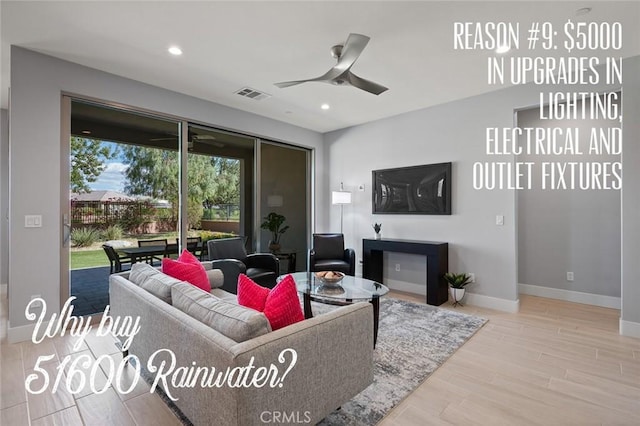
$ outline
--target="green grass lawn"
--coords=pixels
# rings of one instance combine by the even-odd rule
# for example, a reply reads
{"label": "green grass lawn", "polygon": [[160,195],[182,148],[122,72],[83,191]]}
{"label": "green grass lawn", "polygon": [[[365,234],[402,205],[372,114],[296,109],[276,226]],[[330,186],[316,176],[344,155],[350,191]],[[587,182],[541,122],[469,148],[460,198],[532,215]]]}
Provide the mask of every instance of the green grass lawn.
{"label": "green grass lawn", "polygon": [[72,251],[70,255],[70,265],[71,269],[76,269],[92,267],[105,266],[109,266],[109,261],[104,250],[100,249],[101,250],[76,251]]}

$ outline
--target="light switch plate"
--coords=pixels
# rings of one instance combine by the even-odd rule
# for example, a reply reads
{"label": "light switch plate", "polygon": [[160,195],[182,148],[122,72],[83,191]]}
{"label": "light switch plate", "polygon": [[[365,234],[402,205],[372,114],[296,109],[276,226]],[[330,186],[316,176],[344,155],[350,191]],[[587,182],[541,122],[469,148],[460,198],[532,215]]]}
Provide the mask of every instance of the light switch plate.
{"label": "light switch plate", "polygon": [[37,228],[42,227],[42,216],[40,215],[25,215],[25,228]]}
{"label": "light switch plate", "polygon": [[503,226],[504,224],[504,216],[502,215],[497,215],[496,218],[496,225],[499,226]]}

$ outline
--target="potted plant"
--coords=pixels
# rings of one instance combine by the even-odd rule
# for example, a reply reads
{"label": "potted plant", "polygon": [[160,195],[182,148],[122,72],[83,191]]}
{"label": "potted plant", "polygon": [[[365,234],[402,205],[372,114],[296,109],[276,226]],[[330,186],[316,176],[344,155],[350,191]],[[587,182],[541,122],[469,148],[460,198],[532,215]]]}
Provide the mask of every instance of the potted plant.
{"label": "potted plant", "polygon": [[263,218],[263,223],[261,224],[261,228],[270,231],[272,234],[272,238],[269,243],[269,250],[273,252],[280,250],[280,237],[285,231],[289,229],[289,226],[282,226],[286,220],[285,216],[279,214],[271,211],[268,215]]}
{"label": "potted plant", "polygon": [[382,224],[374,223],[373,228],[375,232],[375,239],[377,240],[381,239],[381,233],[380,235]]}
{"label": "potted plant", "polygon": [[465,294],[465,286],[472,282],[472,278],[469,274],[465,273],[454,273],[448,272],[444,275],[444,279],[449,283],[450,289],[450,294],[453,300],[453,307],[458,305],[463,306],[461,302]]}

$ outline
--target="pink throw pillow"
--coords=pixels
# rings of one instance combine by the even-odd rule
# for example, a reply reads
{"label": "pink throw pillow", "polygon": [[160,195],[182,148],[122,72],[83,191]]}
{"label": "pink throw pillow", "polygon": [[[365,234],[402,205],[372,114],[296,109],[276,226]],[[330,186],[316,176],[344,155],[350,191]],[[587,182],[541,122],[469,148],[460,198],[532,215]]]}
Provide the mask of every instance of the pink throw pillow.
{"label": "pink throw pillow", "polygon": [[189,252],[185,249],[181,255],[177,260],[166,258],[162,258],[162,272],[177,279],[188,282],[201,289],[207,292],[211,292],[211,286],[206,271],[200,262]]}
{"label": "pink throw pillow", "polygon": [[237,289],[237,300],[240,305],[262,312],[264,311],[267,298],[270,292],[270,289],[260,286],[243,273],[239,275]]}
{"label": "pink throw pillow", "polygon": [[[245,275],[241,273],[238,283],[238,302],[240,305],[252,308],[264,313],[270,323],[272,330],[276,330],[304,320],[304,315],[301,309],[295,282],[289,274],[271,290],[260,286]],[[263,309],[258,309],[261,305]]]}

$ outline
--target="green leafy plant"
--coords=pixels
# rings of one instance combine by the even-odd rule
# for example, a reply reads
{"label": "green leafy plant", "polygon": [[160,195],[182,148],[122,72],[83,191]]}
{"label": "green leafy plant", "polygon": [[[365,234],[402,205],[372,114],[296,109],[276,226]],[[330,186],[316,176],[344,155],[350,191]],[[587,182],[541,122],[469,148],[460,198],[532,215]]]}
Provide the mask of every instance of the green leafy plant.
{"label": "green leafy plant", "polygon": [[90,246],[97,241],[99,237],[99,232],[92,228],[77,228],[72,230],[71,235],[71,239],[76,247],[86,247]]}
{"label": "green leafy plant", "polygon": [[444,278],[449,284],[453,288],[462,289],[471,282],[471,276],[466,273],[455,273],[447,272],[444,276]]}
{"label": "green leafy plant", "polygon": [[289,229],[289,226],[282,226],[286,220],[285,216],[278,214],[274,212],[270,212],[268,215],[263,218],[263,223],[261,224],[261,228],[270,231],[272,234],[272,244],[279,244],[280,239],[281,235]]}
{"label": "green leafy plant", "polygon": [[376,234],[380,233],[382,225],[383,224],[374,223],[373,228]]}
{"label": "green leafy plant", "polygon": [[123,229],[118,225],[112,225],[108,227],[102,232],[103,239],[107,240],[118,240],[122,238],[123,234]]}

